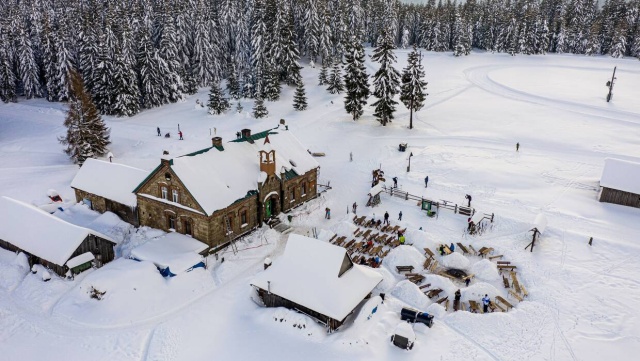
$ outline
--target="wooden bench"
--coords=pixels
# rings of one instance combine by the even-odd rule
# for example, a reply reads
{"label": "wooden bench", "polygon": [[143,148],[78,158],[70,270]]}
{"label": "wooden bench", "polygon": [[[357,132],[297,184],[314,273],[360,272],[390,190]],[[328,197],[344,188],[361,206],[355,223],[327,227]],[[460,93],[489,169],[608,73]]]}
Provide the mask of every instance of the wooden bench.
{"label": "wooden bench", "polygon": [[505,288],[509,288],[510,286],[508,279],[504,276],[502,277],[503,279],[503,283]]}
{"label": "wooden bench", "polygon": [[434,258],[435,256],[433,252],[428,248],[423,248],[425,253],[425,256],[428,256],[428,258]]}
{"label": "wooden bench", "polygon": [[470,246],[469,244],[469,249],[474,253],[472,254],[477,255],[478,253],[471,244]]}
{"label": "wooden bench", "polygon": [[399,246],[400,245],[400,241],[396,239],[397,240],[395,240],[388,245],[392,248],[395,248]]}
{"label": "wooden bench", "polygon": [[335,245],[340,246],[345,242],[346,238],[345,236],[342,236],[340,237],[336,240]]}
{"label": "wooden bench", "polygon": [[457,279],[457,278],[453,276],[448,274],[445,272],[440,272],[439,275],[450,279],[453,281],[456,281]]}
{"label": "wooden bench", "polygon": [[419,285],[419,289],[422,289],[420,290],[428,288],[431,286],[431,283],[427,284],[424,285],[420,286]]}
{"label": "wooden bench", "polygon": [[483,313],[482,310],[482,309],[477,302],[473,300],[469,300],[470,312],[475,313]]}
{"label": "wooden bench", "polygon": [[469,254],[469,252],[467,248],[461,243],[457,243],[458,248],[461,250],[462,250],[463,254]]}
{"label": "wooden bench", "polygon": [[446,301],[448,300],[448,296],[444,296],[446,297],[443,297],[439,299],[436,301],[434,302],[440,304],[441,304]]}
{"label": "wooden bench", "polygon": [[521,284],[520,286],[522,293],[523,296],[526,297],[528,296],[528,293],[524,285]]}
{"label": "wooden bench", "polygon": [[510,265],[511,262],[509,261],[497,261],[497,264],[500,265]]}
{"label": "wooden bench", "polygon": [[489,253],[493,251],[493,248],[489,247],[483,247],[478,251],[478,255],[482,257],[484,257],[488,255]]}
{"label": "wooden bench", "polygon": [[415,284],[417,284],[421,282],[425,279],[425,276],[424,276],[420,274],[413,276],[407,279],[411,282]]}
{"label": "wooden bench", "polygon": [[424,292],[427,297],[432,298],[436,297],[444,290],[440,289],[434,289]]}
{"label": "wooden bench", "polygon": [[435,260],[432,261],[434,262],[432,262],[430,267],[429,270],[431,273],[435,273],[434,272],[438,264],[439,263]]}
{"label": "wooden bench", "polygon": [[500,273],[505,270],[512,271],[518,267],[511,265],[498,265],[497,267]]}
{"label": "wooden bench", "polygon": [[508,291],[510,295],[511,295],[515,298],[520,302],[524,301],[523,300],[522,296],[518,295],[517,293],[512,290],[510,290]]}
{"label": "wooden bench", "polygon": [[496,259],[502,259],[503,257],[503,255],[495,255],[497,256],[493,256],[487,257],[491,260]]}
{"label": "wooden bench", "polygon": [[396,266],[398,273],[407,272],[413,272],[411,271],[415,268],[414,267],[410,265],[408,266]]}
{"label": "wooden bench", "polygon": [[367,229],[362,235],[362,237],[366,240],[371,233],[372,231],[371,229]]}
{"label": "wooden bench", "polygon": [[385,250],[387,251],[382,252],[382,254],[380,256],[381,259],[387,256],[390,251],[390,249]]}
{"label": "wooden bench", "polygon": [[490,300],[489,306],[489,310],[490,308],[492,312],[495,312],[497,308],[498,309],[502,312],[506,312],[506,310],[501,306],[495,302],[491,301]]}
{"label": "wooden bench", "polygon": [[444,309],[445,307],[445,311],[448,311],[450,300],[447,299],[445,302]]}
{"label": "wooden bench", "polygon": [[496,296],[495,299],[503,304],[507,307],[507,310],[514,307],[512,305],[506,300],[500,296]]}
{"label": "wooden bench", "polygon": [[399,230],[399,225],[395,225],[395,226],[389,228],[386,230],[390,233],[397,233],[398,228]]}
{"label": "wooden bench", "polygon": [[425,263],[424,261],[423,267],[424,269],[428,269],[429,268],[431,264],[432,258],[426,258]]}
{"label": "wooden bench", "polygon": [[520,285],[516,276],[516,274],[515,272],[511,272],[511,274],[512,284],[515,289],[517,293],[522,293],[520,286]]}
{"label": "wooden bench", "polygon": [[333,243],[334,240],[337,236],[337,234],[334,234],[334,236],[332,236],[328,242],[331,243]]}

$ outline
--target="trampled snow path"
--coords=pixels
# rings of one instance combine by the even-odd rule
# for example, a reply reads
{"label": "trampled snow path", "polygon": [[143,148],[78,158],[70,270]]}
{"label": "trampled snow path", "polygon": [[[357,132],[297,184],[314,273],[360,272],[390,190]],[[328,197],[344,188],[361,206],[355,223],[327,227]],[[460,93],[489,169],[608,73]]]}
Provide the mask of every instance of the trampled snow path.
{"label": "trampled snow path", "polygon": [[[500,96],[516,100],[560,109],[582,114],[606,119],[610,121],[618,122],[622,121],[631,123],[640,124],[640,113],[619,110],[610,108],[606,109],[602,106],[596,106],[584,103],[580,103],[550,98],[533,94],[507,86],[496,81],[491,78],[491,72],[498,70],[503,70],[510,66],[500,65],[487,65],[466,69],[464,73],[467,79],[472,83],[482,89]],[[578,69],[587,71],[594,70],[610,70],[606,68],[580,67],[572,67],[564,66],[568,69]],[[558,68],[562,66],[554,65],[534,65],[538,67]],[[622,70],[620,71],[633,74],[640,74],[638,71]],[[529,67],[533,67],[533,65],[518,65],[524,68]],[[606,93],[603,90],[603,97]]]}

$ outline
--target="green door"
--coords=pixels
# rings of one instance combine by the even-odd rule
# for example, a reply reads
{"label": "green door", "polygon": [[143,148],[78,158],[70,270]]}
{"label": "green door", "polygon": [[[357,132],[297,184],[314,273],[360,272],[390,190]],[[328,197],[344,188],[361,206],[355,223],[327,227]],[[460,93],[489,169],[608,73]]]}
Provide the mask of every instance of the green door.
{"label": "green door", "polygon": [[270,218],[272,214],[272,199],[269,199],[266,203],[265,208],[266,206],[266,211],[265,213],[267,218]]}

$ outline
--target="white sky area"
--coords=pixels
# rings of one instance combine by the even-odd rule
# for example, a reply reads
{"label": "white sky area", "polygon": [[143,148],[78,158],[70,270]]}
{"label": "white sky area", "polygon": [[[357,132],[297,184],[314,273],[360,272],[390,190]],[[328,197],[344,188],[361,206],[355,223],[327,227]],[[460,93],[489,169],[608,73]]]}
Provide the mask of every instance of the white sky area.
{"label": "white sky area", "polygon": [[[335,234],[354,239],[351,206],[356,201],[358,215],[378,219],[388,211],[392,225],[406,227],[406,245],[393,249],[373,272],[383,278],[372,294],[386,293],[384,304],[378,297],[358,306],[342,328],[331,334],[309,317],[286,309],[260,307],[249,283],[262,272],[265,257],[278,266],[287,248],[288,237],[264,226],[236,244],[239,249],[204,258],[207,266],[164,279],[152,262],[125,259],[134,249],[162,236],[163,231],[125,226],[112,214],[99,215],[83,206],[67,206],[76,200],[70,185],[79,170],[64,153],[56,137],[66,134],[63,122],[67,105],[38,99],[0,105],[0,194],[28,203],[45,198],[47,190],[55,189],[66,202],[55,216],[78,225],[95,227],[119,242],[115,252],[119,258],[100,269],[83,272],[71,281],[55,276],[43,283],[41,270],[31,274],[25,258],[0,249],[0,358],[8,360],[294,360],[551,360],[566,361],[635,360],[640,346],[640,319],[636,315],[640,299],[640,221],[640,209],[598,202],[597,197],[606,157],[640,163],[640,63],[636,58],[614,59],[606,56],[493,54],[475,51],[465,57],[423,51],[428,96],[424,107],[413,116],[414,129],[409,129],[409,111],[399,102],[393,122],[384,127],[374,119],[373,96],[356,122],[344,111],[344,93],[332,95],[316,84],[320,68],[301,62],[309,108],[299,113],[292,108],[294,89],[285,85],[279,102],[266,102],[270,117],[257,120],[250,116],[253,100],[242,99],[243,114],[235,113],[235,103],[226,114],[213,116],[195,102],[208,99],[208,87],[180,102],[144,111],[131,118],[104,117],[111,134],[113,162],[149,171],[157,166],[165,149],[172,158],[211,146],[213,135],[230,141],[244,127],[256,132],[275,127],[283,118],[303,149],[326,154],[313,160],[320,165],[319,184],[331,184],[332,190],[290,212],[292,233],[311,237],[315,229],[323,241]],[[381,204],[366,208],[373,170],[382,167],[388,187],[397,176],[399,190],[420,196],[425,190],[430,199],[466,206],[465,193],[473,196],[471,207],[495,216],[479,235],[466,235],[467,217],[442,208],[429,218],[416,201],[380,194]],[[405,306],[434,314],[434,326],[411,325],[417,339],[411,351],[400,350],[389,342]],[[498,271],[496,261],[463,253],[457,243],[477,250],[486,246],[516,267],[515,278],[529,293],[521,302],[504,288],[502,275],[513,284],[512,274]],[[451,303],[458,288],[465,303],[499,295],[515,307],[509,311],[484,314],[453,312]],[[439,297],[450,297],[448,310],[396,271],[398,265],[410,265],[426,279],[420,284],[443,290]],[[437,274],[447,266],[457,266],[475,275],[468,286]],[[543,214],[547,223],[532,252],[526,249],[537,214]],[[434,253],[439,266],[434,274],[423,270],[426,247]],[[13,214],[10,220],[26,233],[40,224]],[[611,102],[606,103],[606,84],[615,65],[617,78]],[[176,134],[178,122],[185,139],[157,137],[156,128]],[[437,247],[454,242],[457,246],[453,255],[440,256]],[[396,49],[398,70],[404,68],[409,50]],[[105,293],[101,301],[90,297],[92,287]],[[372,75],[379,66],[367,59],[367,72]],[[408,143],[407,152],[399,152],[398,143]],[[325,219],[325,208],[331,208],[331,219]],[[406,171],[411,152],[411,170]]]}

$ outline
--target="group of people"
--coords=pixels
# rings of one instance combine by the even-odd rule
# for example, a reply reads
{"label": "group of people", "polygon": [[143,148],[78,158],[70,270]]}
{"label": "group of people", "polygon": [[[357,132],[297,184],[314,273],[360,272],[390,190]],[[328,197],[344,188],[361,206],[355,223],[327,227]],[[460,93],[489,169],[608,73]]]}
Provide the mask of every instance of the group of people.
{"label": "group of people", "polygon": [[[441,256],[444,256],[446,252],[445,253],[445,248],[447,248],[447,246],[445,244],[441,244],[438,249],[439,251]],[[455,246],[453,242],[448,246],[448,247],[450,251],[453,252],[455,251]]]}
{"label": "group of people", "polygon": [[[183,134],[181,130],[178,131],[179,139],[179,140],[183,140]],[[161,136],[161,131],[159,127],[157,127],[157,136]],[[170,138],[170,134],[169,132],[165,134],[165,138]]]}

